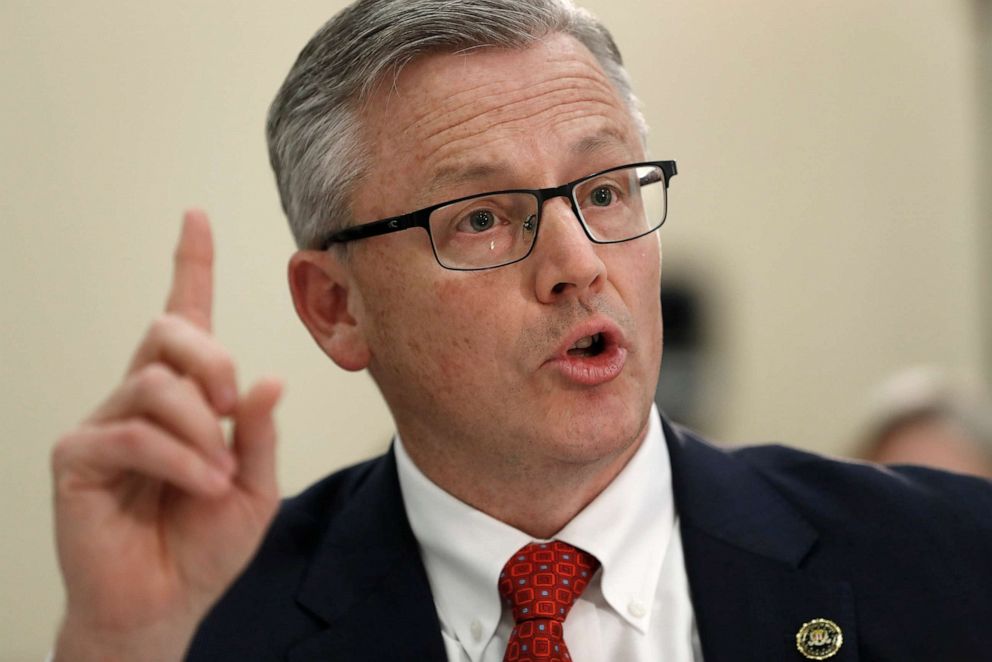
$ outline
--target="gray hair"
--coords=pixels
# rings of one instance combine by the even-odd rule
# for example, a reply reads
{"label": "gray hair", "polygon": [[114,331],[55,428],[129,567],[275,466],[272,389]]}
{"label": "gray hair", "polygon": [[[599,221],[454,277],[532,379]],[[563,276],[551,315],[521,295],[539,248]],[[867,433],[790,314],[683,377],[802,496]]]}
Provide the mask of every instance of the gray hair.
{"label": "gray hair", "polygon": [[283,206],[299,248],[317,248],[325,233],[350,225],[352,192],[368,165],[367,150],[361,140],[360,110],[386,75],[396,76],[409,61],[424,53],[456,51],[484,46],[523,48],[554,32],[572,36],[591,51],[630,111],[643,139],[646,135],[646,126],[617,47],[608,30],[589,12],[574,5],[572,0],[358,0],[328,21],[304,47],[270,107],[267,124],[267,143]]}
{"label": "gray hair", "polygon": [[860,455],[872,458],[892,433],[914,423],[929,421],[943,421],[955,425],[974,442],[976,448],[992,460],[992,405],[987,386],[979,381],[966,379],[934,366],[918,366],[895,373],[875,389],[870,398],[866,427]]}

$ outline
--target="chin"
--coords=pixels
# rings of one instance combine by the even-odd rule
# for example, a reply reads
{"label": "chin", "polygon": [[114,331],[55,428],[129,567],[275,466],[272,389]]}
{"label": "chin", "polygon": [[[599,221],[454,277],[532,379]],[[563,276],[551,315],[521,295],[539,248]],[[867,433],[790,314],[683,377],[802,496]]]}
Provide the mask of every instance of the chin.
{"label": "chin", "polygon": [[556,413],[549,412],[548,429],[555,431],[551,435],[553,448],[548,450],[563,461],[585,464],[621,454],[641,440],[646,429],[652,401],[631,397],[608,396],[594,398],[586,402],[580,402],[575,406],[563,408]]}

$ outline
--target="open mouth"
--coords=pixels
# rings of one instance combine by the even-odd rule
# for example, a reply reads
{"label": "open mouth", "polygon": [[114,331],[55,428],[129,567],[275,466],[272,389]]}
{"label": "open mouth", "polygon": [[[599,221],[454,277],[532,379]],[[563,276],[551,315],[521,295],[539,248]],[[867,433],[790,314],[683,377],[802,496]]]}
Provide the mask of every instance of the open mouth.
{"label": "open mouth", "polygon": [[602,333],[597,333],[592,335],[581,338],[572,345],[567,351],[568,356],[585,357],[594,357],[599,355],[605,350],[605,340]]}
{"label": "open mouth", "polygon": [[[565,341],[554,358],[550,362],[563,378],[570,383],[586,386],[597,386],[611,381],[621,374],[625,365],[627,353],[623,340],[623,335],[619,328],[607,321],[594,320],[576,329],[575,334]],[[578,336],[568,345],[569,340]]]}

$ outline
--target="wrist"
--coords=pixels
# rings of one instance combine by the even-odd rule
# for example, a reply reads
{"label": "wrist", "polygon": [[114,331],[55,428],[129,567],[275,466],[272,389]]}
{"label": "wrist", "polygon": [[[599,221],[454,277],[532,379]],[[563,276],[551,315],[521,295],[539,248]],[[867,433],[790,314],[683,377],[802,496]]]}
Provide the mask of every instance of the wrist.
{"label": "wrist", "polygon": [[54,662],[130,662],[136,660],[152,662],[177,662],[183,659],[195,629],[195,623],[188,626],[159,624],[138,628],[122,628],[102,627],[79,621],[67,616],[60,627],[52,660]]}

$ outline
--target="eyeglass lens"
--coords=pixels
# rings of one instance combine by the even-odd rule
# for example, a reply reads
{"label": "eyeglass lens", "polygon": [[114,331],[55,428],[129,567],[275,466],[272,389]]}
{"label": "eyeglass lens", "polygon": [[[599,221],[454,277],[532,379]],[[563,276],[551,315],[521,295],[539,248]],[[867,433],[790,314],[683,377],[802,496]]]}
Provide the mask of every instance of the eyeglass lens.
{"label": "eyeglass lens", "polygon": [[[478,269],[498,266],[516,261],[527,255],[536,237],[539,200],[535,194],[515,192],[483,195],[447,205],[432,212],[429,220],[431,236],[438,259],[445,267],[457,269]],[[662,170],[655,166],[637,166],[618,169],[585,180],[574,187],[573,198],[587,232],[594,241],[608,243],[630,240],[656,230],[666,218],[666,192]]]}

